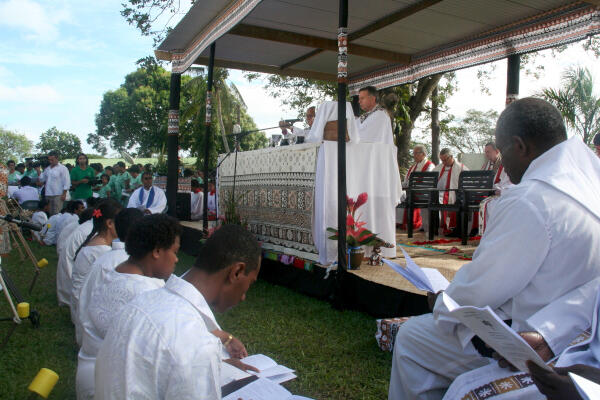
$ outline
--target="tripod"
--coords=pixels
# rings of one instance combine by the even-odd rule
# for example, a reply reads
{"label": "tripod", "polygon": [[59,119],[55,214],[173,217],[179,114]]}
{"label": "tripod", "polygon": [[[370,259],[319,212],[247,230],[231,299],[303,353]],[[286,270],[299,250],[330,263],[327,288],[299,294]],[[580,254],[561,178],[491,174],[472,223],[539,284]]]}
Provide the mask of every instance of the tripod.
{"label": "tripod", "polygon": [[[14,322],[7,334],[0,344],[0,350],[5,346],[18,325],[20,325],[24,319],[29,319],[31,322],[34,328],[38,328],[40,319],[39,314],[36,310],[30,310],[29,303],[24,302],[24,299],[12,281],[7,274],[2,268],[1,261],[2,258],[0,256],[0,285],[12,312],[12,316],[10,317],[0,318],[2,322],[10,321]],[[12,300],[11,293],[17,302],[17,306],[16,308]]]}
{"label": "tripod", "polygon": [[[20,255],[22,261],[25,257],[24,251],[32,263],[35,269],[34,276],[30,285],[28,292],[30,295],[40,273],[40,269],[48,265],[48,261],[44,258],[38,261],[32,251],[25,239],[19,226],[20,225],[30,229],[37,230],[42,229],[38,225],[18,220],[13,219],[8,206],[4,199],[0,199],[0,218],[8,222],[8,231],[11,238]],[[17,211],[20,216],[20,206],[15,202],[7,204],[11,205],[12,211]]]}

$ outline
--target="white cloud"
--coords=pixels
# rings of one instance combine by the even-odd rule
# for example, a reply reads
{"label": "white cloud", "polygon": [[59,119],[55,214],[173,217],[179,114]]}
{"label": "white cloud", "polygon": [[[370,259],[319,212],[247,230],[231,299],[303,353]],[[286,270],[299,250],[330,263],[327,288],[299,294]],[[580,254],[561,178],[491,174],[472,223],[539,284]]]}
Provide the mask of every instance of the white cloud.
{"label": "white cloud", "polygon": [[41,103],[46,104],[57,103],[61,101],[63,97],[55,88],[47,84],[27,86],[17,86],[11,87],[0,84],[0,102],[23,103],[21,102],[32,103]]}
{"label": "white cloud", "polygon": [[0,26],[6,26],[12,28],[16,28],[24,31],[24,37],[31,40],[50,41],[55,40],[59,35],[58,25],[71,19],[70,13],[65,9],[45,8],[37,2],[30,0],[9,0],[0,3]]}

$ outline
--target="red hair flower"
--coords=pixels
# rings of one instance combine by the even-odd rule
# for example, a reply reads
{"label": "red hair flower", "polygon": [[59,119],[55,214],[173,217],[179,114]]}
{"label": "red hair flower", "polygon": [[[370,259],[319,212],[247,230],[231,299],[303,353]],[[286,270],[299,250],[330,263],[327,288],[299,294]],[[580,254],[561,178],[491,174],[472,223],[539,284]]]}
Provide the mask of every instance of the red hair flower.
{"label": "red hair flower", "polygon": [[95,209],[92,214],[94,218],[98,218],[102,217],[102,213],[100,209]]}

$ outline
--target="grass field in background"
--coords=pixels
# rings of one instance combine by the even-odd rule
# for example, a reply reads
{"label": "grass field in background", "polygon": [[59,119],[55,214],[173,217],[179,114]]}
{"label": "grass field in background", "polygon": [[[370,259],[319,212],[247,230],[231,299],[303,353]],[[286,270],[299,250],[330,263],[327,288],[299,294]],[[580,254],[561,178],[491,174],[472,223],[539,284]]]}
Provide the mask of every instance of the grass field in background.
{"label": "grass field in background", "polygon": [[[242,340],[251,354],[262,353],[297,371],[298,378],[284,385],[294,393],[318,399],[386,399],[391,365],[391,354],[383,352],[377,347],[374,337],[375,325],[373,318],[358,312],[333,310],[329,304],[259,280],[249,291],[245,302],[224,314],[216,314],[217,319],[223,328]],[[32,248],[38,258],[47,257],[50,266],[43,269],[31,296],[26,295],[34,270],[29,261],[21,261],[16,250],[2,260],[2,265],[31,306],[41,314],[41,327],[34,330],[28,320],[19,326],[0,355],[0,399],[20,399],[28,397],[27,386],[40,368],[45,367],[56,371],[61,378],[48,399],[74,399],[77,352],[69,310],[57,306],[55,277],[57,258],[54,247],[42,247],[33,243]],[[181,252],[176,272],[181,275],[194,260]],[[0,300],[0,317],[10,316],[8,305],[2,293]],[[11,322],[0,322],[0,341],[4,338]]]}

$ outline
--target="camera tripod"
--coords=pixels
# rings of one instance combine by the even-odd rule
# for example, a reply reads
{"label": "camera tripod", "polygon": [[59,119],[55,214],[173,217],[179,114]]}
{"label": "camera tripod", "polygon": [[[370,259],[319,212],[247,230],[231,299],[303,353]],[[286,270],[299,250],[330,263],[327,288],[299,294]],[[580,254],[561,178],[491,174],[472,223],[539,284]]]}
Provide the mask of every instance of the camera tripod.
{"label": "camera tripod", "polygon": [[12,215],[23,216],[23,211],[17,202],[10,200],[7,203],[4,199],[0,199],[0,223],[3,219],[7,224],[0,226],[0,229],[7,229],[10,237],[11,241],[17,249],[19,253],[22,262],[26,257],[30,259],[35,269],[34,275],[28,291],[30,295],[40,273],[40,269],[48,265],[48,261],[44,258],[38,261],[24,237],[22,232],[20,226],[39,231],[41,227],[35,224],[15,219]]}

